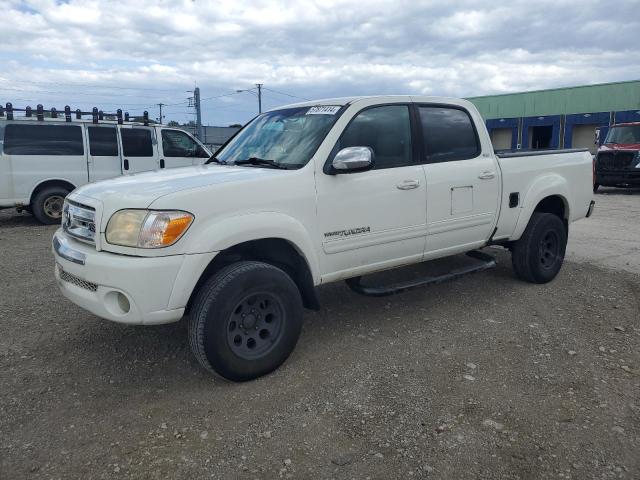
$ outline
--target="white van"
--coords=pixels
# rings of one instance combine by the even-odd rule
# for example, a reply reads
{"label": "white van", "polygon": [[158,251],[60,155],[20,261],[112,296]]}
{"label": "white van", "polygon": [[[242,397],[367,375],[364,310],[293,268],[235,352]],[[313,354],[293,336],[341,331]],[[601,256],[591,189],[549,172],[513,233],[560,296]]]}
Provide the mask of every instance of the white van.
{"label": "white van", "polygon": [[15,207],[19,210],[28,210],[42,223],[51,224],[60,222],[64,197],[75,188],[87,183],[133,173],[158,169],[196,165],[203,163],[212,155],[205,146],[185,131],[159,125],[146,126],[140,123],[109,121],[75,120],[69,121],[64,118],[49,118],[39,121],[31,117],[18,117],[11,120],[0,118],[0,208]]}

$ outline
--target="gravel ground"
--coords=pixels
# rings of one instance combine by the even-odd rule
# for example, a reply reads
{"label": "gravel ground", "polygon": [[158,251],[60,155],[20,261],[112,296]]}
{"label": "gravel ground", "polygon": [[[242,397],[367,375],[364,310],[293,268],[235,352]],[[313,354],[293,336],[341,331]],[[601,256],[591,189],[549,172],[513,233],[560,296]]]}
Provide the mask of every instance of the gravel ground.
{"label": "gravel ground", "polygon": [[[303,333],[293,356],[276,373],[246,384],[231,384],[213,378],[196,364],[187,345],[185,323],[155,327],[129,327],[100,320],[65,300],[54,285],[49,244],[54,228],[38,226],[28,215],[0,211],[0,478],[94,479],[113,478],[274,478],[347,479],[435,478],[448,479],[640,478],[640,272],[616,270],[570,258],[556,281],[540,287],[515,280],[507,253],[500,249],[486,250],[498,258],[498,268],[458,280],[388,298],[364,298],[353,293],[340,283],[321,288],[322,312],[306,312]],[[394,277],[444,269],[443,261],[394,273]],[[597,217],[585,222],[609,217],[604,206]],[[640,214],[640,195],[635,198],[636,220]]]}

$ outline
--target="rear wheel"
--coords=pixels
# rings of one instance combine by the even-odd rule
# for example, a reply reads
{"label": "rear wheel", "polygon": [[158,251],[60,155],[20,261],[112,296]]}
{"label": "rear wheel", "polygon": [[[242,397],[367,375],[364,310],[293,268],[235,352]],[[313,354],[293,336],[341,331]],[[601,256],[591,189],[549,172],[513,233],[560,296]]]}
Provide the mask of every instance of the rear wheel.
{"label": "rear wheel", "polygon": [[564,259],[567,240],[567,233],[563,221],[555,214],[535,212],[532,216],[521,238],[515,242],[512,251],[512,262],[515,273],[520,279],[534,283],[546,283],[554,279],[560,270]]}
{"label": "rear wheel", "polygon": [[64,198],[68,195],[69,191],[63,187],[55,186],[46,187],[36,194],[30,207],[33,214],[40,223],[47,224],[55,224],[61,221]]}
{"label": "rear wheel", "polygon": [[595,194],[598,190],[600,186],[600,184],[596,183],[595,183],[593,187],[593,191]]}
{"label": "rear wheel", "polygon": [[192,350],[201,365],[227,379],[234,381],[247,381],[269,373],[277,368],[289,357],[299,338],[302,322],[302,301],[297,286],[285,272],[269,264],[253,261],[243,261],[227,266],[215,274],[202,286],[195,299],[189,322],[189,337]]}

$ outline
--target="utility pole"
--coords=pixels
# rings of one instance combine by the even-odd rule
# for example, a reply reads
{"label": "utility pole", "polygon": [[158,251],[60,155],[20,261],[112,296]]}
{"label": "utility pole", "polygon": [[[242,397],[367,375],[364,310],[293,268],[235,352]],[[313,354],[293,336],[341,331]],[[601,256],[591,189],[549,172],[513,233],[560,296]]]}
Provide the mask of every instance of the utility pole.
{"label": "utility pole", "polygon": [[263,113],[262,112],[261,90],[261,89],[263,85],[262,83],[257,83],[256,86],[258,90],[258,98],[259,114]]}
{"label": "utility pole", "polygon": [[196,111],[196,130],[195,134],[198,139],[202,140],[203,136],[202,127],[201,116],[200,93],[199,87],[195,87],[194,92],[194,104]]}
{"label": "utility pole", "polygon": [[163,120],[162,107],[166,104],[160,103],[156,104],[159,106],[159,123],[162,124],[163,124]]}

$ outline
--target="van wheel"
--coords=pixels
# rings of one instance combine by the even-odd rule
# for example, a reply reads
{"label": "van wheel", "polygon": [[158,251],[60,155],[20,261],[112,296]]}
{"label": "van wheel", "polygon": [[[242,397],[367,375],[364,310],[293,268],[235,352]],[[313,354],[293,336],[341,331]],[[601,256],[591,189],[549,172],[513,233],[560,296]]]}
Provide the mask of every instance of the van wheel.
{"label": "van wheel", "polygon": [[596,183],[593,186],[593,192],[594,194],[597,193],[598,190],[600,186],[600,184]]}
{"label": "van wheel", "polygon": [[45,188],[36,194],[31,205],[32,212],[38,221],[44,224],[55,224],[61,221],[64,198],[68,195],[69,191],[63,187],[55,186]]}
{"label": "van wheel", "polygon": [[532,216],[521,238],[515,242],[512,251],[512,263],[515,273],[521,279],[533,283],[546,283],[554,279],[560,270],[565,256],[567,238],[567,234],[564,224],[558,216],[548,213],[540,213],[536,212]]}
{"label": "van wheel", "polygon": [[229,265],[212,276],[200,289],[195,299],[189,321],[189,337],[191,349],[202,366],[229,380],[236,381],[247,381],[269,373],[278,368],[289,356],[295,347],[301,331],[303,306],[300,294],[296,285],[286,273],[278,268],[262,262],[252,261],[243,261]]}

